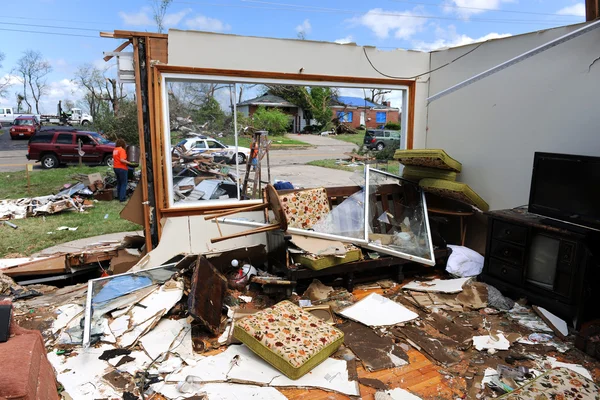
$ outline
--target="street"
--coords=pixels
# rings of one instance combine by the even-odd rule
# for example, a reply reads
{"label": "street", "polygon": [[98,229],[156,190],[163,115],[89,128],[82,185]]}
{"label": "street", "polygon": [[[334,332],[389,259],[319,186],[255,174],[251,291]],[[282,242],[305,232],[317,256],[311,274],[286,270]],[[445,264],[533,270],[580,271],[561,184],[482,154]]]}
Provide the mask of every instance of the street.
{"label": "street", "polygon": [[9,132],[9,127],[5,126],[0,130],[4,133],[0,135],[0,172],[4,172],[24,170],[27,163],[31,164],[35,164],[34,170],[41,170],[40,165],[26,159],[28,140],[24,139],[16,140],[11,140]]}

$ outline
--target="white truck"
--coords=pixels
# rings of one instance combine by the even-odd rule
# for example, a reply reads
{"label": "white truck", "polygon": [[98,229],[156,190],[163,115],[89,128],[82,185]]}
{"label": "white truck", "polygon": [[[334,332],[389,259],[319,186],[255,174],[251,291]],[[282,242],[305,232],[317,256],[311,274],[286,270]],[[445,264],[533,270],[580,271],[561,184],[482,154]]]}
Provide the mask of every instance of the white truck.
{"label": "white truck", "polygon": [[13,109],[12,108],[4,107],[0,107],[0,124],[3,124],[12,125],[15,119],[20,116],[25,115],[29,116],[30,115],[36,116],[39,121],[40,117],[40,116],[35,114],[21,113],[15,113]]}
{"label": "white truck", "polygon": [[85,125],[93,123],[93,117],[87,113],[83,113],[80,108],[71,108],[71,110],[67,112],[63,112],[60,100],[57,106],[57,115],[41,115],[40,121],[46,124],[69,125]]}

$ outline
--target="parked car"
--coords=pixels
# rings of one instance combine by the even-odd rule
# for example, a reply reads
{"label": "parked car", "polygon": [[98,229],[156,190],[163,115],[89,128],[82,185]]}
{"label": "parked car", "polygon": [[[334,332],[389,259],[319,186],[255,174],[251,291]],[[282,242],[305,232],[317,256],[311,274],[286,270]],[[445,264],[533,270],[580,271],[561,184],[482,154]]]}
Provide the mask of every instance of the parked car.
{"label": "parked car", "polygon": [[9,125],[13,124],[14,120],[19,117],[22,116],[33,116],[37,117],[38,121],[40,120],[39,115],[33,114],[28,114],[18,113],[14,112],[13,108],[7,107],[0,107],[0,123],[4,123]]}
{"label": "parked car", "polygon": [[79,163],[78,142],[82,142],[81,148],[83,152],[82,160],[86,164],[103,164],[109,166],[113,166],[113,159],[112,154],[115,144],[96,132],[82,131],[66,127],[59,127],[55,128],[44,128],[35,133],[29,140],[28,147],[27,159],[41,162],[42,167],[46,169],[56,168],[62,164]]}
{"label": "parked car", "polygon": [[[236,159],[236,155],[235,146],[228,146],[223,144],[215,139],[204,136],[196,136],[198,137],[187,138],[182,140],[174,146],[175,148],[183,147],[185,151],[193,154],[210,153],[217,159],[222,158],[228,162],[235,163]],[[238,164],[243,164],[250,155],[250,149],[248,148],[238,146],[237,157]]]}
{"label": "parked car", "polygon": [[38,131],[41,127],[39,120],[34,116],[20,116],[14,119],[13,126],[9,130],[10,136],[12,140],[19,138],[29,138]]}
{"label": "parked car", "polygon": [[400,143],[401,135],[401,131],[397,131],[378,129],[370,129],[366,131],[363,143],[369,149],[375,149],[379,151],[383,150],[385,147],[395,145],[393,146],[398,146]]}

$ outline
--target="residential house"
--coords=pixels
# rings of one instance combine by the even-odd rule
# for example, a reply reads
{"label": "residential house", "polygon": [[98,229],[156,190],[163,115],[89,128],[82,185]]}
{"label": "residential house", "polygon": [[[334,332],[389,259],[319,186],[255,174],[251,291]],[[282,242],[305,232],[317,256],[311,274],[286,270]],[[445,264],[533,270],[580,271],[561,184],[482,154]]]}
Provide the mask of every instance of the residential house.
{"label": "residential house", "polygon": [[284,113],[291,117],[291,127],[290,132],[297,133],[301,131],[304,127],[303,109],[288,101],[281,97],[268,93],[261,96],[241,102],[237,104],[237,111],[248,117],[252,117],[258,108],[262,106],[266,108],[266,109],[277,108]]}
{"label": "residential house", "polygon": [[332,109],[335,117],[340,118],[340,121],[353,128],[359,128],[362,124],[368,128],[376,128],[389,122],[399,123],[401,113],[399,108],[392,107],[389,101],[384,101],[380,104],[358,97],[344,96],[338,96],[332,100],[331,110]]}

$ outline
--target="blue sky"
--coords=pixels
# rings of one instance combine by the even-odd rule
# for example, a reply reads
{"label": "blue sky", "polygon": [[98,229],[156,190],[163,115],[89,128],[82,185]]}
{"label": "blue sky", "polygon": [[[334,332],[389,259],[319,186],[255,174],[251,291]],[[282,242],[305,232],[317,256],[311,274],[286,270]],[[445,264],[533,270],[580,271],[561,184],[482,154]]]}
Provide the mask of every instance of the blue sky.
{"label": "blue sky", "polygon": [[[575,0],[381,0],[377,2],[345,0],[174,0],[168,9],[165,21],[167,27],[212,31],[243,35],[285,38],[297,38],[300,32],[306,39],[357,43],[361,45],[374,45],[381,48],[396,48],[429,50],[582,22],[585,20],[583,2]],[[71,81],[76,68],[85,63],[93,63],[104,68],[106,64],[102,60],[102,51],[112,51],[120,43],[115,40],[99,38],[98,31],[120,29],[147,31],[156,31],[156,26],[152,19],[152,0],[106,0],[93,2],[78,0],[23,0],[4,2],[0,12],[0,51],[6,55],[0,73],[0,79],[7,78],[24,49],[40,50],[53,66],[53,71],[48,77],[50,92],[42,102],[42,112],[52,112],[58,99],[76,100],[81,93]],[[10,88],[8,98],[0,98],[0,105],[13,106],[17,86]],[[16,32],[31,31],[44,33]]]}

